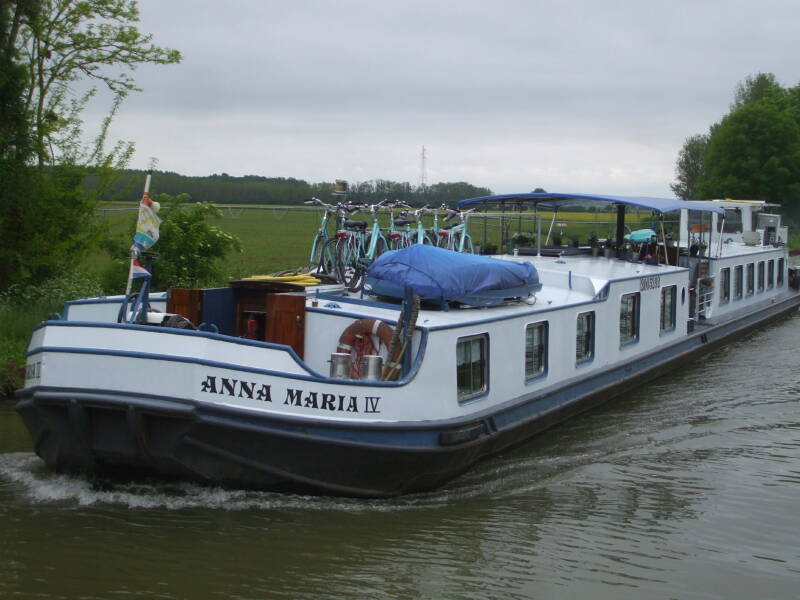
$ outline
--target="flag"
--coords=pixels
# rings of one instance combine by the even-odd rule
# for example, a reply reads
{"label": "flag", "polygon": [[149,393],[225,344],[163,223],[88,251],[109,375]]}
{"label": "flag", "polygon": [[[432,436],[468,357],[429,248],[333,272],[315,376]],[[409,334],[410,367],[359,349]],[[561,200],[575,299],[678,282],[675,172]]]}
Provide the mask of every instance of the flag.
{"label": "flag", "polygon": [[131,272],[131,278],[151,277],[151,273],[145,268],[135,259],[132,261]]}
{"label": "flag", "polygon": [[145,192],[139,206],[139,212],[137,226],[132,249],[139,253],[145,251],[155,244],[159,236],[159,228],[161,220],[156,213],[159,207],[158,203],[151,200],[148,193]]}

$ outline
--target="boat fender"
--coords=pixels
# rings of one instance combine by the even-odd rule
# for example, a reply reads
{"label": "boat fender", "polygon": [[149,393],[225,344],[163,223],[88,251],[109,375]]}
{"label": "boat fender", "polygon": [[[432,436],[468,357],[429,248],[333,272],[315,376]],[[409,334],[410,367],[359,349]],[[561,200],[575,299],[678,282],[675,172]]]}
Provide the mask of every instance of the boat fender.
{"label": "boat fender", "polygon": [[393,332],[391,327],[386,323],[377,319],[367,318],[363,318],[355,321],[348,326],[340,336],[337,347],[336,352],[341,353],[351,353],[357,339],[362,339],[365,334],[369,334],[376,335],[386,347],[390,346]]}

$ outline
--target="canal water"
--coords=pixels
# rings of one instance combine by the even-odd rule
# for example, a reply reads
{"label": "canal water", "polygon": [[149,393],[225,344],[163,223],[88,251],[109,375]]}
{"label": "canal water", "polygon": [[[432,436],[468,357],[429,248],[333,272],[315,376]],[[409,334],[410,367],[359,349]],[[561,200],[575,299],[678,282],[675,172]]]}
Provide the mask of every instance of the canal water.
{"label": "canal water", "polygon": [[486,599],[609,598],[796,599],[800,591],[800,316],[775,324],[692,365],[542,435],[530,443],[485,462],[440,491],[390,500],[372,501],[224,490],[185,484],[110,483],[50,474],[35,455],[11,400],[0,401],[0,598],[219,598]]}

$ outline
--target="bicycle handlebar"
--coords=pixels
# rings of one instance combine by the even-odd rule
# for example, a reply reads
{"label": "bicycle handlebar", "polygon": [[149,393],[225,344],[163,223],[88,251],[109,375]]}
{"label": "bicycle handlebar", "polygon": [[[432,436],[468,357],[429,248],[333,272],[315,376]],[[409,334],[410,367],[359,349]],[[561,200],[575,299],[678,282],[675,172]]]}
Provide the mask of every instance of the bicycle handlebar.
{"label": "bicycle handlebar", "polygon": [[444,219],[446,221],[450,220],[457,216],[463,220],[464,216],[476,210],[474,207],[465,211],[460,212],[455,210],[449,209],[447,210],[447,214]]}

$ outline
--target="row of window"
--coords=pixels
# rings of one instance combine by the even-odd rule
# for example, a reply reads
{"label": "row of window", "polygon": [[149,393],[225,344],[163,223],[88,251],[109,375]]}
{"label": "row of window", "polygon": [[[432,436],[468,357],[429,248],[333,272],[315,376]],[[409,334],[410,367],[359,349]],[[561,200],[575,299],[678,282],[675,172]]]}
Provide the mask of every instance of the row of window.
{"label": "row of window", "polygon": [[[765,279],[766,281],[766,289],[772,289],[776,284],[775,260],[757,262],[757,280],[756,276],[756,263],[750,263],[746,265],[746,293],[750,295],[765,290]],[[720,304],[727,303],[731,298],[731,268],[727,267],[720,270]],[[737,300],[742,298],[744,294],[744,269],[745,265],[738,265],[733,268],[733,299]],[[777,262],[777,287],[782,286],[784,281],[785,259],[780,257]]]}
{"label": "row of window", "polygon": [[[488,334],[484,333],[459,339],[457,343],[457,384],[459,401],[465,401],[479,396],[487,391],[488,349]],[[528,380],[544,375],[547,369],[549,326],[547,321],[527,324],[525,332],[525,376]],[[639,340],[640,324],[640,291],[622,295],[620,303],[619,337],[621,347]],[[576,331],[576,366],[588,362],[594,358],[595,346],[595,310],[577,314]],[[660,328],[661,333],[675,330],[676,321],[677,285],[661,287]]]}

